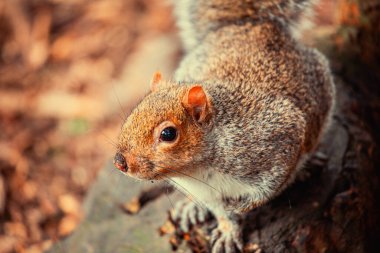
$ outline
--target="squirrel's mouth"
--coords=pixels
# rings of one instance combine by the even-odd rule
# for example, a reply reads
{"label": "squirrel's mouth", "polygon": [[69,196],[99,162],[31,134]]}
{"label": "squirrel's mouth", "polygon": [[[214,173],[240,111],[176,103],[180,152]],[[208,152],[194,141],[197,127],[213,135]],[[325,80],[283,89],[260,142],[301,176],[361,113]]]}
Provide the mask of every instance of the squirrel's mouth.
{"label": "squirrel's mouth", "polygon": [[134,173],[126,172],[124,174],[130,177],[138,180],[147,181],[158,181],[163,180],[166,178],[163,176],[159,173],[139,173],[141,172]]}
{"label": "squirrel's mouth", "polygon": [[177,174],[174,171],[174,170],[156,166],[152,166],[144,167],[146,166],[142,167],[141,167],[137,170],[134,173],[130,171],[125,174],[128,175],[128,176],[142,180],[170,180],[169,178],[173,175]]}

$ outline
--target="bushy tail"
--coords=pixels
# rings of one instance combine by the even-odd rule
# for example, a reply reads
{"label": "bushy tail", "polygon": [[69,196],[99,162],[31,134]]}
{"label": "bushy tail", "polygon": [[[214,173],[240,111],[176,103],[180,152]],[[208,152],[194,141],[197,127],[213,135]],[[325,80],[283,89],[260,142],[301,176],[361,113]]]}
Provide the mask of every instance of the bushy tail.
{"label": "bushy tail", "polygon": [[[239,1],[245,4],[241,7],[247,8],[247,12],[251,17],[256,18],[261,20],[270,19],[279,19],[285,22],[297,22],[303,14],[307,11],[314,1],[312,0],[243,0]],[[234,2],[229,0],[227,1]]]}
{"label": "bushy tail", "polygon": [[190,47],[209,30],[218,28],[220,26],[247,21],[257,22],[268,21],[279,21],[286,24],[293,32],[298,30],[303,19],[304,14],[310,10],[310,7],[316,0],[173,0],[178,20],[178,24],[181,30],[185,46]]}

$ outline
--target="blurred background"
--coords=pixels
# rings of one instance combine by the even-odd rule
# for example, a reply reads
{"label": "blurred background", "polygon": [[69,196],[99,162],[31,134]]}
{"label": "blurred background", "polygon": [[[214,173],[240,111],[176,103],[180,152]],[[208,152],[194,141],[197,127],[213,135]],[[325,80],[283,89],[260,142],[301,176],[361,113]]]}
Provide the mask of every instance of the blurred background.
{"label": "blurred background", "polygon": [[[70,234],[77,226],[83,217],[81,203],[90,185],[96,178],[97,173],[112,156],[122,122],[133,106],[147,91],[152,74],[159,69],[165,78],[170,78],[181,56],[181,48],[168,0],[0,0],[0,252],[42,252],[50,248],[54,242]],[[316,10],[316,28],[302,36],[306,42],[319,45],[318,38],[328,38],[334,49],[338,50],[347,44],[366,61],[378,61],[379,26],[368,25],[379,20],[379,6],[377,1],[333,0],[323,0]]]}

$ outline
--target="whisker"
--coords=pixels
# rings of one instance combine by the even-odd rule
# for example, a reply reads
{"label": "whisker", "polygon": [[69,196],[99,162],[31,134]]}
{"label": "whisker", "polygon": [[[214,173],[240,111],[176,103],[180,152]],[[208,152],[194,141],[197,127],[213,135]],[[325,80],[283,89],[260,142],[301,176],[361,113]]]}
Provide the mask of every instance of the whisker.
{"label": "whisker", "polygon": [[185,188],[178,183],[168,177],[166,177],[162,175],[164,177],[172,183],[177,187],[178,187],[179,192],[181,193],[192,202],[199,206],[200,208],[207,209],[203,206],[205,205],[200,201],[191,193]]}
{"label": "whisker", "polygon": [[222,194],[221,192],[214,187],[203,181],[202,180],[187,174],[182,172],[170,169],[171,168],[163,167],[155,164],[153,164],[157,167],[173,172],[189,177],[193,179],[206,185],[214,190],[220,194]]}
{"label": "whisker", "polygon": [[[113,94],[114,94],[117,100],[121,110],[123,117],[122,115],[121,119],[123,122],[126,120],[126,113],[125,113],[120,101],[115,90],[115,88],[113,84],[112,86]],[[120,113],[119,116],[120,118]]]}
{"label": "whisker", "polygon": [[112,146],[113,148],[117,148],[117,144],[115,144],[108,140],[106,140],[108,144]]}
{"label": "whisker", "polygon": [[103,136],[104,138],[105,136],[106,141],[110,144],[115,148],[117,148],[118,145],[116,141],[114,141],[108,136],[101,131],[101,133]]}
{"label": "whisker", "polygon": [[[165,194],[168,199],[168,200],[170,203],[172,207],[173,210],[174,208],[174,206],[170,198],[169,197],[169,188],[167,188]],[[169,185],[171,184],[164,179],[165,183]]]}
{"label": "whisker", "polygon": [[[168,177],[167,177],[163,175],[160,176],[162,176],[164,181],[169,184],[175,186],[174,188],[178,190],[178,188],[176,187],[178,187],[185,191],[187,193],[185,193],[180,190],[179,192],[182,194],[191,201],[193,201],[190,197],[194,197],[193,196],[188,190],[187,190],[182,186],[180,185],[176,182]],[[171,183],[167,182],[170,181]],[[190,196],[189,198],[189,194]]]}

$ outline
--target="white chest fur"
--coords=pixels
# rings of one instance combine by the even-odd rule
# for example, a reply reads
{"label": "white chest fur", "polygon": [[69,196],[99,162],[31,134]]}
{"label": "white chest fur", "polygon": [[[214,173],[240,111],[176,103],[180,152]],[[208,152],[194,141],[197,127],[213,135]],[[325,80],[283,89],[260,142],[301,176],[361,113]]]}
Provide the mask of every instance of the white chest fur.
{"label": "white chest fur", "polygon": [[212,172],[212,176],[205,172],[194,174],[190,177],[184,176],[171,178],[175,181],[174,186],[188,196],[197,203],[200,203],[204,205],[215,213],[222,207],[223,198],[237,198],[243,195],[250,196],[251,201],[259,201],[261,193],[253,186],[245,184],[240,181],[235,179],[228,175],[226,175],[216,172]]}

